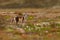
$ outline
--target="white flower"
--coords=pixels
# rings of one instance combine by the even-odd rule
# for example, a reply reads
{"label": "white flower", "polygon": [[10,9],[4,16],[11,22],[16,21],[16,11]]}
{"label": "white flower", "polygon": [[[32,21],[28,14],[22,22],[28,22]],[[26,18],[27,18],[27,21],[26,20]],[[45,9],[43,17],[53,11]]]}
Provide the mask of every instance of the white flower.
{"label": "white flower", "polygon": [[28,28],[30,26],[25,26]]}

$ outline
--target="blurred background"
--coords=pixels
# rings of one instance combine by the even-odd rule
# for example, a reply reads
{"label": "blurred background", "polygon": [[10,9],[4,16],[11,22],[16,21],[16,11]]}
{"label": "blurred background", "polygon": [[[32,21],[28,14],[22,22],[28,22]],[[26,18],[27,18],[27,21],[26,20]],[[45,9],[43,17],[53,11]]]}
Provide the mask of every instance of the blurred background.
{"label": "blurred background", "polygon": [[0,0],[0,8],[45,8],[52,7],[56,7],[54,6],[59,7],[60,5],[60,0]]}

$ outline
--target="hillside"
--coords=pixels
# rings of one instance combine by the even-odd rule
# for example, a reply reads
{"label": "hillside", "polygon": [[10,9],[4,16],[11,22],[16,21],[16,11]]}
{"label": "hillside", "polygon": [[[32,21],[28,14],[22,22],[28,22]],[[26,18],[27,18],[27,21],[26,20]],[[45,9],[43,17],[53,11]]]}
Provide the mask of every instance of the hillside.
{"label": "hillside", "polygon": [[55,6],[59,6],[60,4],[60,0],[12,0],[14,1],[10,0],[0,0],[0,8],[27,8],[25,7],[32,8],[45,8]]}

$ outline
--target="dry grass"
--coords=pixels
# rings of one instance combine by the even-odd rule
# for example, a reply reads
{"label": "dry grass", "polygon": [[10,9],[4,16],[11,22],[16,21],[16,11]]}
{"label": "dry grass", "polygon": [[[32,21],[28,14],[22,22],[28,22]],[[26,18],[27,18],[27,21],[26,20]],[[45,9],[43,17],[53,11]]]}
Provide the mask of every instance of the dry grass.
{"label": "dry grass", "polygon": [[[39,27],[40,31],[39,30],[36,30],[34,29],[32,30],[32,32],[34,32],[34,33],[30,33],[31,32],[31,29],[29,33],[26,33],[26,34],[20,34],[21,31],[18,30],[15,30],[13,29],[13,30],[11,29],[11,30],[7,30],[8,29],[0,30],[0,38],[1,40],[60,40],[60,30],[59,30],[60,29],[60,24],[59,24],[59,28],[54,29],[54,28],[46,28],[44,27],[44,28]],[[60,21],[60,18],[55,18],[60,16],[60,11],[59,11],[60,9],[52,9],[50,8],[50,9],[33,9],[31,8],[29,9],[28,8],[26,9],[24,8],[24,9],[1,9],[0,12],[11,12],[12,11],[12,12],[18,11],[23,13],[23,12],[33,12],[30,14],[30,13],[27,14],[32,15],[32,14],[37,15],[36,22],[34,22],[34,23],[38,23],[38,20],[40,20],[41,23],[43,21],[44,22],[44,21],[47,21],[48,19],[51,19],[51,20],[49,20],[49,23],[50,21],[54,21],[54,22]],[[33,25],[28,24],[30,28],[34,28],[35,26]],[[33,24],[33,21],[31,21],[36,19],[32,19],[32,20],[30,19],[28,21]],[[6,16],[6,19],[9,19],[10,16],[6,16],[6,15],[4,17]],[[27,32],[27,30],[29,31],[29,28],[25,30]],[[39,25],[35,27],[37,28]],[[48,32],[45,31],[48,30]],[[50,26],[47,26],[50,27]],[[35,13],[35,14],[34,13]],[[43,13],[43,14],[42,14]],[[8,15],[8,14],[7,14]],[[11,15],[11,14],[10,14]],[[40,16],[41,15],[41,16]],[[25,27],[26,28],[26,27]],[[24,29],[24,28],[23,28]],[[6,30],[7,30],[7,31]],[[12,30],[12,31],[11,31]]]}

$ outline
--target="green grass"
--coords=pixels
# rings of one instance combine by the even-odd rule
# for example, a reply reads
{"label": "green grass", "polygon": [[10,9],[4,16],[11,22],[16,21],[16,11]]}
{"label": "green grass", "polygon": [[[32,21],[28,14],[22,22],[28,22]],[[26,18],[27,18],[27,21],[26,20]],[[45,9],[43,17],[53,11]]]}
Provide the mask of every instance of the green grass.
{"label": "green grass", "polygon": [[60,26],[60,24],[56,24],[56,26]]}
{"label": "green grass", "polygon": [[34,16],[30,15],[29,15],[27,19],[28,20],[33,20],[34,18]]}
{"label": "green grass", "polygon": [[9,16],[4,16],[5,19],[9,19],[11,17]]}
{"label": "green grass", "polygon": [[41,26],[40,25],[36,25],[29,23],[24,27],[21,27],[27,32],[34,32],[39,34],[41,32],[46,31],[50,31],[51,29],[51,27],[50,26],[41,28]]}

